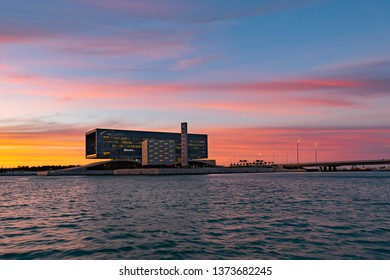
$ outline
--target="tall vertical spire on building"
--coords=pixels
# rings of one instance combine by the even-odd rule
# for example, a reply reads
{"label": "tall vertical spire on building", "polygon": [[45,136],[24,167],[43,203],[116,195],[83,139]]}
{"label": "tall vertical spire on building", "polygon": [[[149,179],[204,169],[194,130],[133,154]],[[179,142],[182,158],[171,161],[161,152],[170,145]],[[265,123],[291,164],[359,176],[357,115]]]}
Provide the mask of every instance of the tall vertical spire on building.
{"label": "tall vertical spire on building", "polygon": [[181,124],[181,166],[183,167],[187,167],[188,165],[188,141],[187,124],[188,123],[184,122],[182,123]]}

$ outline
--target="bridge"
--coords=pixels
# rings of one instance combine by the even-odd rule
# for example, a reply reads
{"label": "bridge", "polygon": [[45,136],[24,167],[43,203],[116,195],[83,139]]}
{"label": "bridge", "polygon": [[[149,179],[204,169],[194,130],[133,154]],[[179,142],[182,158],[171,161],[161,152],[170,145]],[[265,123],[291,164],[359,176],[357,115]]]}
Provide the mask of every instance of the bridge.
{"label": "bridge", "polygon": [[336,171],[337,167],[344,166],[375,165],[383,165],[390,164],[390,159],[382,159],[380,160],[358,160],[340,161],[318,162],[300,163],[296,163],[280,164],[284,167],[282,168],[290,169],[294,169],[311,167],[315,167],[319,169],[321,171]]}

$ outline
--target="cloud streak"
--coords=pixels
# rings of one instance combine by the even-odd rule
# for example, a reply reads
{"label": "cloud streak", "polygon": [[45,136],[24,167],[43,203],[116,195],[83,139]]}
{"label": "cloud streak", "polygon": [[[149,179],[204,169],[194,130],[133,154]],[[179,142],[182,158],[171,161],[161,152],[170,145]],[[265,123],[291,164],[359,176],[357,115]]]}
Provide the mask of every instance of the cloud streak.
{"label": "cloud streak", "polygon": [[[344,79],[326,79],[319,77],[314,79],[302,78],[268,81],[228,81],[223,83],[218,81],[201,83],[195,82],[143,82],[109,78],[99,80],[87,78],[72,79],[37,75],[23,72],[9,65],[2,64],[0,68],[0,86],[7,88],[5,96],[15,98],[19,97],[42,98],[46,101],[37,100],[37,106],[52,102],[51,108],[61,110],[68,108],[84,108],[85,101],[95,108],[154,110],[161,112],[169,112],[173,110],[193,112],[203,110],[225,113],[233,112],[239,116],[247,117],[256,114],[269,114],[269,116],[307,116],[311,115],[319,117],[325,112],[317,109],[336,110],[344,109],[353,110],[361,109],[367,111],[376,105],[372,103],[367,103],[367,97],[374,101],[389,97],[390,85],[385,79],[381,83],[376,80],[359,80],[354,78]],[[8,111],[10,106],[3,110]]]}
{"label": "cloud streak", "polygon": [[[150,82],[144,83],[134,82],[118,79],[107,79],[102,80],[82,79],[51,78],[47,76],[40,76],[21,72],[10,69],[3,69],[8,66],[4,66],[0,71],[1,83],[7,85],[27,85],[32,87],[24,92],[27,94],[50,95],[50,96],[61,95],[68,91],[67,97],[72,98],[106,98],[141,97],[154,96],[163,94],[183,96],[195,94],[204,94],[217,97],[221,95],[225,97],[246,96],[253,98],[257,96],[263,97],[267,96],[272,97],[278,97],[274,94],[279,94],[283,97],[291,96],[302,101],[301,105],[308,104],[317,104],[341,106],[351,106],[357,103],[353,101],[344,99],[348,97],[359,96],[380,95],[389,96],[390,90],[390,82],[387,80],[350,80],[334,79],[330,80],[320,79],[307,80],[309,79],[282,80],[267,82],[226,82],[200,83],[188,82],[162,83]],[[48,89],[43,91],[35,90],[33,88],[43,88]],[[333,94],[326,98],[322,97],[325,94]],[[311,94],[305,97],[305,93]]]}
{"label": "cloud streak", "polygon": [[215,60],[218,59],[218,56],[214,55],[210,55],[212,56],[207,56],[195,57],[187,59],[182,59],[176,62],[176,63],[173,68],[175,70],[182,70],[198,66]]}

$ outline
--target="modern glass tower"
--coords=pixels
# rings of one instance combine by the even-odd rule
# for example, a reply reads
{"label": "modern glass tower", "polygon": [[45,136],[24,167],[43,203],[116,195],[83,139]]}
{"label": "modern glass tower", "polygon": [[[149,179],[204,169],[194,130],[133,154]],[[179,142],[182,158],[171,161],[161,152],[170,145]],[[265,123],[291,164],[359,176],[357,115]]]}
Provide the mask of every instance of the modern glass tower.
{"label": "modern glass tower", "polygon": [[[181,162],[182,150],[182,133],[158,132],[126,130],[107,129],[97,128],[86,133],[86,158],[93,159],[127,159],[142,162],[142,142],[147,139],[153,139],[170,140],[174,141],[174,149],[175,159],[177,163]],[[208,158],[208,136],[205,134],[187,134],[187,150],[188,160],[195,159]]]}

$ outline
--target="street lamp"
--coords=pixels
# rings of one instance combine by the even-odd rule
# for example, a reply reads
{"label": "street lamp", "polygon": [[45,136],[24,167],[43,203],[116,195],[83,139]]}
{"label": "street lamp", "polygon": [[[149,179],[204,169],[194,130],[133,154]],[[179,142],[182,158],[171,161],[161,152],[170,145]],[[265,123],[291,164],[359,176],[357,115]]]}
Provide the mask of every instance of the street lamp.
{"label": "street lamp", "polygon": [[316,143],[314,143],[315,149],[315,163],[317,164],[318,163],[317,152],[317,148],[318,144]]}
{"label": "street lamp", "polygon": [[296,140],[297,146],[297,164],[299,164],[299,145],[300,139],[298,139]]}

